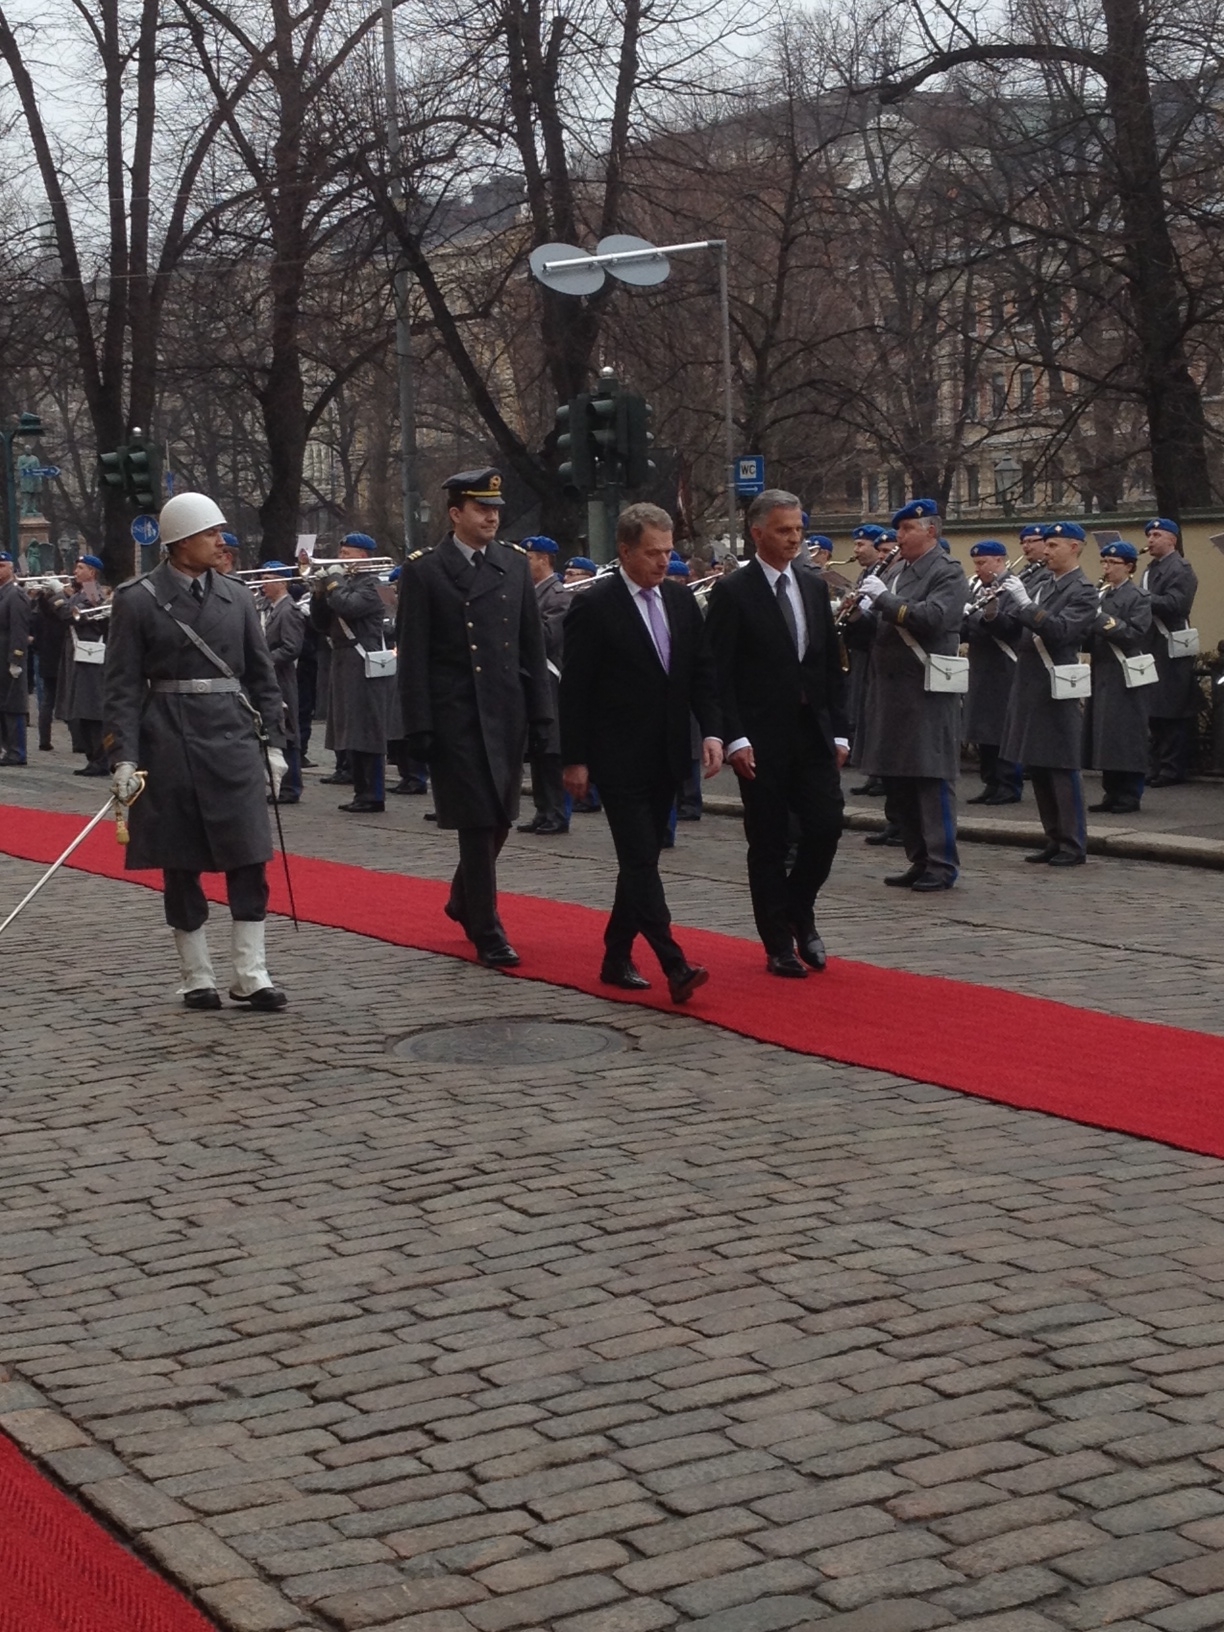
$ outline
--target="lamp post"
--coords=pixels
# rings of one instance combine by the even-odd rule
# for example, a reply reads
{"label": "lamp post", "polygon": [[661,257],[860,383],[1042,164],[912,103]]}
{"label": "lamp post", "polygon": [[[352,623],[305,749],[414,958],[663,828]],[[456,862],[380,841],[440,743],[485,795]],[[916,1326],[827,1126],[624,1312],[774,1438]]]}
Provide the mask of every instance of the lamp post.
{"label": "lamp post", "polygon": [[14,564],[18,562],[20,541],[18,514],[17,485],[13,453],[13,442],[18,439],[33,441],[42,436],[43,427],[40,415],[26,410],[20,414],[15,424],[0,433],[0,438],[3,442],[7,524],[7,546],[14,559]]}

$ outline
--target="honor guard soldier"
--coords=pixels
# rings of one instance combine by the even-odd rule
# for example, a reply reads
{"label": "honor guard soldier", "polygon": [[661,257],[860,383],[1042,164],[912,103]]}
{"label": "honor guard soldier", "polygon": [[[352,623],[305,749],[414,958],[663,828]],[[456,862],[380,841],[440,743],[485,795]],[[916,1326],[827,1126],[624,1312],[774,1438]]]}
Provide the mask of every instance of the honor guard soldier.
{"label": "honor guard soldier", "polygon": [[1099,608],[1091,642],[1091,693],[1085,718],[1085,762],[1102,773],[1103,797],[1090,811],[1129,815],[1140,810],[1148,761],[1148,699],[1153,688],[1140,682],[1133,661],[1143,655],[1152,621],[1151,602],[1133,581],[1139,551],[1132,545],[1121,540],[1100,547],[1103,581],[1098,591]]}
{"label": "honor guard soldier", "polygon": [[3,663],[0,676],[0,766],[23,766],[27,763],[26,746],[26,726],[28,705],[27,664],[29,633],[33,611],[29,598],[22,586],[15,581],[15,569],[12,554],[0,551],[0,659]]}
{"label": "honor guard soldier", "polygon": [[405,564],[400,584],[398,636],[404,728],[412,758],[429,763],[439,828],[458,830],[459,862],[445,910],[463,928],[485,967],[504,968],[519,964],[497,912],[496,861],[518,812],[525,755],[546,752],[554,716],[541,617],[525,551],[496,540],[503,502],[499,472],[488,468],[455,474],[445,482],[451,530],[434,550],[414,552]]}
{"label": "honor guard soldier", "polygon": [[300,800],[302,788],[299,731],[299,695],[297,665],[305,639],[306,619],[289,592],[290,583],[297,575],[294,568],[278,561],[268,561],[262,567],[260,621],[273,663],[284,706],[285,755],[288,768],[275,799],[281,804],[296,804]]}
{"label": "honor guard soldier", "polygon": [[318,632],[326,637],[331,650],[330,683],[325,745],[348,756],[355,797],[337,808],[347,813],[382,813],[385,808],[385,768],[391,696],[396,668],[384,633],[384,606],[374,571],[358,571],[358,563],[369,562],[378,547],[373,537],[354,531],[344,536],[338,549],[339,560],[352,566],[332,565],[316,584],[311,597],[309,618]]}
{"label": "honor guard soldier", "polygon": [[1001,758],[999,753],[1017,661],[1015,643],[998,632],[996,618],[987,623],[984,612],[994,601],[1008,572],[1006,547],[997,540],[976,542],[969,551],[976,571],[970,582],[961,631],[962,641],[968,645],[969,683],[962,728],[964,740],[977,746],[983,790],[965,803],[997,805],[1019,802],[1022,796],[1023,771]]}
{"label": "honor guard soldier", "polygon": [[87,763],[73,772],[77,776],[102,777],[109,775],[109,760],[103,746],[103,678],[109,618],[99,610],[105,605],[102,584],[103,560],[94,554],[82,554],[73,567],[74,588],[68,592],[58,580],[47,580],[44,597],[51,613],[67,627],[68,637],[62,648],[56,692],[56,715],[68,724],[74,749],[85,754]]}
{"label": "honor guard soldier", "polygon": [[1057,667],[1078,667],[1079,652],[1087,645],[1098,614],[1097,594],[1078,565],[1086,534],[1075,522],[1055,522],[1045,528],[1049,576],[1031,596],[1017,576],[1004,578],[994,604],[1002,636],[1017,638],[1018,661],[1001,748],[1002,757],[1024,767],[1031,780],[1047,845],[1024,860],[1063,867],[1082,864],[1086,857],[1086,830],[1080,770],[1083,750],[1083,697],[1069,692],[1054,671]]}
{"label": "honor guard soldier", "polygon": [[954,691],[926,689],[931,658],[957,656],[967,585],[962,567],[939,546],[939,507],[935,500],[920,497],[901,508],[893,515],[902,566],[885,581],[872,573],[858,587],[859,598],[874,620],[862,766],[868,774],[882,777],[886,790],[886,814],[897,823],[910,865],[906,872],[886,878],[885,883],[923,893],[951,889],[958,875],[955,784],[960,761],[960,699]]}
{"label": "honor guard soldier", "polygon": [[271,774],[274,795],[285,772],[282,700],[252,594],[243,581],[223,576],[222,510],[208,497],[190,492],[177,494],[163,505],[158,522],[168,558],[150,573],[121,586],[115,595],[105,670],[104,742],[114,764],[112,791],[130,810],[126,869],[163,871],[165,914],[179,953],[183,1004],[194,1011],[221,1008],[204,927],[209,912],[199,875],[224,871],[232,926],[233,981],[229,997],[261,1012],[284,1009],[287,999],[267,975],[265,946],[266,864],[272,854],[264,772]]}
{"label": "honor guard soldier", "polygon": [[1198,585],[1194,569],[1179,551],[1180,529],[1175,520],[1155,517],[1146,524],[1146,551],[1152,562],[1145,572],[1140,587],[1151,599],[1152,621],[1146,648],[1155,658],[1159,680],[1151,689],[1149,708],[1151,743],[1149,787],[1164,787],[1185,781],[1189,767],[1191,731],[1198,704],[1194,655],[1173,655],[1175,633],[1187,630]]}
{"label": "honor guard soldier", "polygon": [[545,751],[531,755],[530,766],[534,818],[518,827],[518,832],[549,836],[569,833],[569,800],[563,785],[559,721],[559,687],[564,645],[562,624],[574,598],[562,586],[556,571],[559,548],[555,540],[544,535],[533,535],[521,540],[521,547],[525,550],[542,621],[554,716]]}

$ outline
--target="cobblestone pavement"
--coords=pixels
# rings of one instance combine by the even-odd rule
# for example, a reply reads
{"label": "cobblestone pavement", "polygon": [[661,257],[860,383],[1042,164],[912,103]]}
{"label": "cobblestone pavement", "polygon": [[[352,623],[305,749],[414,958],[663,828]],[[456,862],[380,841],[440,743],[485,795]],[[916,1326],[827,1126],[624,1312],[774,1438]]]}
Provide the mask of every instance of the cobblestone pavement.
{"label": "cobblestone pavement", "polygon": [[[391,1632],[643,1632],[680,1625],[735,1632],[819,1626],[822,1632],[1056,1632],[1103,1627],[1185,1632],[1224,1626],[1224,1170],[1219,1162],[753,1043],[679,1015],[657,1015],[320,928],[272,927],[274,968],[294,998],[286,1016],[185,1015],[170,998],[169,943],[154,894],[73,874],[49,887],[7,950],[0,1093],[0,1425],[235,1632],[375,1627]],[[821,924],[842,953],[1217,1029],[1214,874],[1105,860],[1057,880],[985,846],[968,854],[964,886],[935,902],[894,900],[877,882],[893,858],[848,837]],[[448,872],[454,841],[421,821],[422,800],[400,799],[384,818],[348,820],[317,785],[288,817],[290,846],[389,869]],[[518,1016],[599,1028],[607,1049],[571,1064],[463,1066],[408,1059],[395,1046],[429,1027]],[[678,919],[747,933],[741,835],[735,822],[710,820],[682,831],[668,868]],[[566,841],[512,840],[504,875],[514,888],[600,903],[610,891],[604,823],[584,818]],[[83,811],[101,802],[98,786],[34,768],[20,798]],[[14,899],[39,869],[0,858],[0,901]],[[984,994],[981,1031],[966,1047],[998,1048]]]}

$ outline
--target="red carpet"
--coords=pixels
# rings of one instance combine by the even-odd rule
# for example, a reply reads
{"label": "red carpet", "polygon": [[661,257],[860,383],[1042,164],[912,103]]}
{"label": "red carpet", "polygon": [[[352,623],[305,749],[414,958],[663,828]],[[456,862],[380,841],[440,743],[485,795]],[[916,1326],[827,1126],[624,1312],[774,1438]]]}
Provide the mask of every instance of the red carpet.
{"label": "red carpet", "polygon": [[[725,1029],[804,1053],[862,1066],[1216,1156],[1224,1156],[1224,1037],[1140,1022],[992,989],[984,1034],[982,986],[833,959],[825,975],[794,983],[767,976],[757,943],[701,929],[677,931],[690,960],[708,965],[712,979],[682,1011]],[[291,859],[299,914],[303,921],[347,930],[399,945],[470,959],[472,949],[441,911],[448,887],[440,882],[296,856]],[[511,939],[525,958],[520,977],[674,1012],[654,969],[655,988],[644,994],[620,994],[597,981],[605,910],[504,894],[500,906]],[[82,818],[0,805],[0,850],[29,860],[51,862],[84,824]],[[158,888],[159,874],[123,874],[122,853],[106,823],[73,856],[70,866]],[[269,870],[274,911],[288,911],[279,859]],[[41,896],[27,910],[25,936],[35,937]],[[223,899],[223,878],[206,879],[211,899]]]}
{"label": "red carpet", "polygon": [[5,1437],[0,1436],[0,1632],[215,1632],[214,1626],[39,1474]]}

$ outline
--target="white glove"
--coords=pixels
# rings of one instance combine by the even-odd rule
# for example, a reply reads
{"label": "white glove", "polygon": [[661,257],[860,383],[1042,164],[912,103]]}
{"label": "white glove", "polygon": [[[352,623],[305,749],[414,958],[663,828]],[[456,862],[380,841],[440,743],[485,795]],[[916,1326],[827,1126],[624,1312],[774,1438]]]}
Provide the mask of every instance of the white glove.
{"label": "white glove", "polygon": [[999,592],[1010,596],[1017,606],[1026,606],[1032,604],[1031,598],[1023,584],[1015,577],[1009,576],[1003,578],[999,583]]}
{"label": "white glove", "polygon": [[129,804],[139,793],[142,785],[135,765],[129,762],[122,762],[116,766],[112,775],[111,790],[114,797],[120,804]]}
{"label": "white glove", "polygon": [[17,679],[23,674],[23,664],[10,664],[9,669],[10,678]]}
{"label": "white glove", "polygon": [[883,580],[876,574],[871,574],[861,582],[857,590],[861,602],[869,606],[878,596],[886,592],[887,587]]}
{"label": "white glove", "polygon": [[39,586],[44,592],[53,597],[56,597],[63,593],[65,587],[60,580],[53,578],[45,578]]}
{"label": "white glove", "polygon": [[268,753],[268,762],[271,774],[273,796],[278,798],[282,782],[288,772],[287,760],[278,748],[269,748]]}

